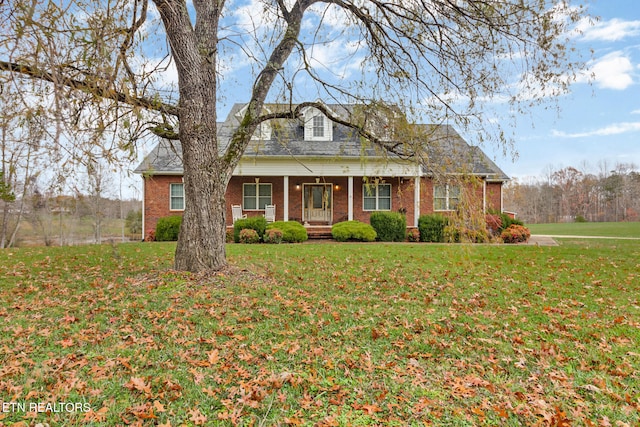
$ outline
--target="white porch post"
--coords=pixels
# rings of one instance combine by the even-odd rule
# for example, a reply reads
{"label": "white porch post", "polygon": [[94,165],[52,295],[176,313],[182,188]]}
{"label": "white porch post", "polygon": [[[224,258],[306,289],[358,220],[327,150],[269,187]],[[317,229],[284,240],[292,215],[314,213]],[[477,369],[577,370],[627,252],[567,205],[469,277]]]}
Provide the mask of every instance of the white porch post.
{"label": "white porch post", "polygon": [[348,179],[348,220],[353,220],[353,198],[354,200],[353,193],[354,188],[353,185],[353,176],[349,176]]}
{"label": "white porch post", "polygon": [[486,177],[483,181],[483,213],[485,213],[486,215],[487,209],[487,184]]}
{"label": "white porch post", "polygon": [[284,193],[283,198],[283,212],[284,216],[283,219],[284,221],[288,221],[289,219],[288,215],[289,211],[289,176],[284,176],[283,179],[283,189]]}
{"label": "white porch post", "polygon": [[414,227],[418,227],[418,220],[421,212],[420,207],[421,183],[421,179],[418,175],[414,179]]}

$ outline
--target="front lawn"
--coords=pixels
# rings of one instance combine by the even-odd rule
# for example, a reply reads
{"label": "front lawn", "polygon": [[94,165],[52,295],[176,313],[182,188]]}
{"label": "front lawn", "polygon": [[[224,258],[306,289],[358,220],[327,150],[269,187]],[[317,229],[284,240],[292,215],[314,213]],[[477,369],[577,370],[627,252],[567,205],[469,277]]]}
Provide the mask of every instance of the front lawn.
{"label": "front lawn", "polygon": [[[0,397],[3,402],[0,424],[47,422],[51,425],[334,425],[637,425],[640,421],[640,242],[608,240],[548,247],[493,245],[369,244],[228,245],[228,256],[234,267],[216,275],[193,275],[169,270],[174,244],[157,243],[91,246],[72,248],[26,248],[0,251],[0,275],[2,279]],[[39,412],[34,404],[51,405],[49,413]]]}

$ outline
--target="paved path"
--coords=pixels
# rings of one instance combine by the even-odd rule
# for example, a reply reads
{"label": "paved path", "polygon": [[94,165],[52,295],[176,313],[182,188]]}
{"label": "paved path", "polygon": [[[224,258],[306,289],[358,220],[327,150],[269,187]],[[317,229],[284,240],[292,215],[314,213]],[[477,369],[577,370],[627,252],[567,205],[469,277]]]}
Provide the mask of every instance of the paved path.
{"label": "paved path", "polygon": [[524,244],[528,245],[543,246],[558,246],[558,243],[554,240],[552,236],[542,235],[531,235],[528,241]]}
{"label": "paved path", "polygon": [[590,239],[609,239],[632,240],[640,240],[640,237],[624,237],[602,236],[589,236],[567,235],[541,235],[537,234],[531,236],[529,240],[526,244],[530,245],[545,246],[559,246],[555,239],[558,238],[567,238]]}

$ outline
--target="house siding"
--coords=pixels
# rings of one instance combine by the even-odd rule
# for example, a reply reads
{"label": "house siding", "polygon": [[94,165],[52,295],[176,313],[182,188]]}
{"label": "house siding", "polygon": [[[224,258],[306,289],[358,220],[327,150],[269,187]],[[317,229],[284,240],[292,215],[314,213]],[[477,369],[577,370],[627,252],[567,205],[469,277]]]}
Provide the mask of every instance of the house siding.
{"label": "house siding", "polygon": [[160,218],[172,215],[181,215],[183,211],[178,211],[170,210],[170,184],[182,184],[182,176],[162,175],[144,177],[144,232],[143,236],[147,236],[150,230],[155,230],[157,223]]}

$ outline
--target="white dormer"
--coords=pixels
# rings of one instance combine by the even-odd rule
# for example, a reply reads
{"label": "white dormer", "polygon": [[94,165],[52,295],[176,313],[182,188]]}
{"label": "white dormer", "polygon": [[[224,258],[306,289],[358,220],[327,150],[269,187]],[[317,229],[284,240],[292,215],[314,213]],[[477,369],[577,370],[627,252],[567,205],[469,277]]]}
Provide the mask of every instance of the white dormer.
{"label": "white dormer", "polygon": [[[263,121],[258,125],[251,138],[251,140],[271,140],[272,128],[270,121]],[[238,111],[235,115],[238,121],[241,121],[248,107],[248,103]],[[269,109],[263,106],[263,114],[268,114],[272,112]]]}
{"label": "white dormer", "polygon": [[307,141],[333,141],[333,122],[319,110],[313,107],[309,107],[303,111],[302,117],[304,128],[304,139]]}

